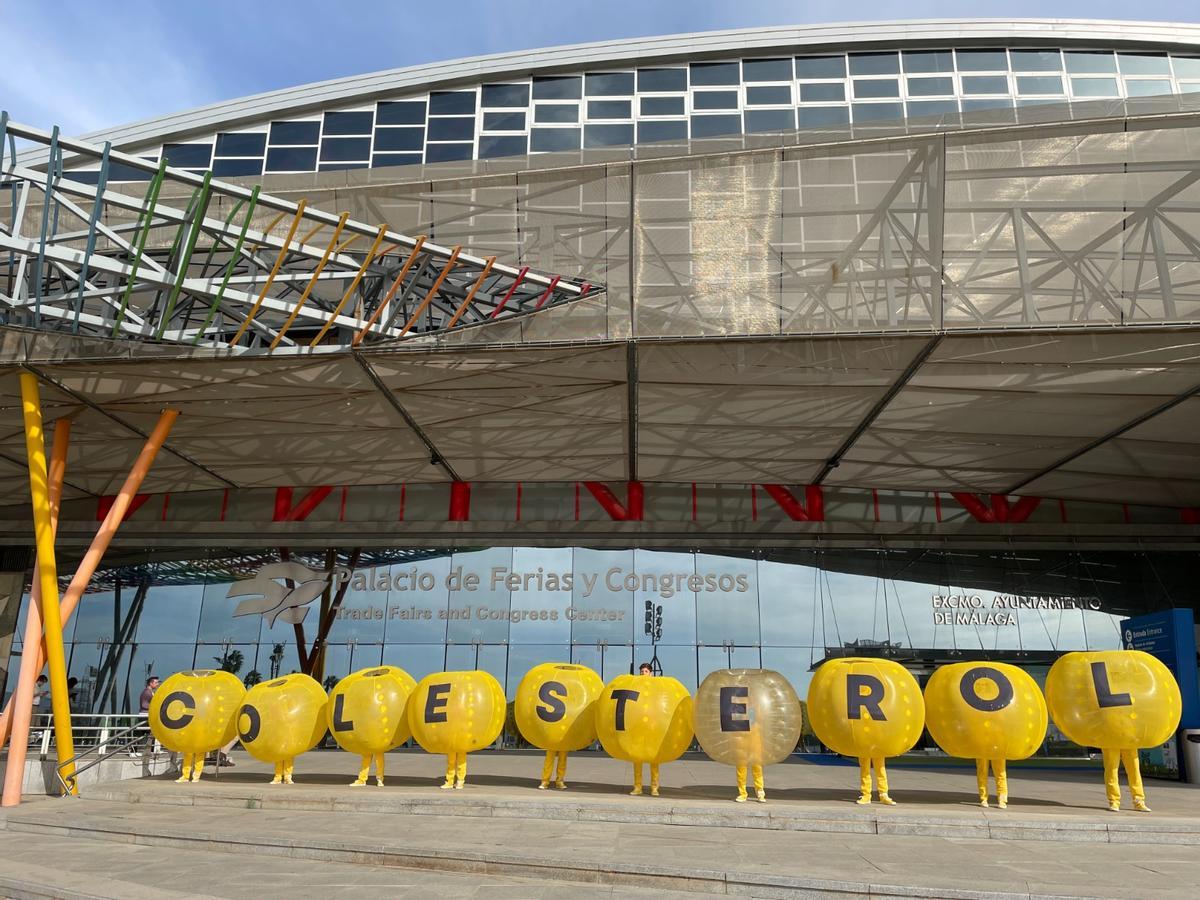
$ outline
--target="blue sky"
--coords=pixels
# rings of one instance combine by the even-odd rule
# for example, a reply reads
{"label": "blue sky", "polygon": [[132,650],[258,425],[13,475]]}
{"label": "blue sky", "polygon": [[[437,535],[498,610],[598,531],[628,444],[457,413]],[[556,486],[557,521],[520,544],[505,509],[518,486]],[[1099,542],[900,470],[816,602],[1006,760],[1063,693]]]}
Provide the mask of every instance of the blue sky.
{"label": "blue sky", "polygon": [[75,134],[240,96],[337,77],[460,57],[598,40],[741,27],[863,20],[1002,16],[1200,21],[1200,5],[1193,0],[1143,0],[1139,3],[1067,0],[1057,2],[910,0],[906,2],[732,0],[456,0],[452,3],[342,0],[335,2],[308,0],[207,0],[201,3],[114,0],[100,5],[92,0],[3,0],[5,59],[0,71],[0,105],[15,119],[41,128],[56,124]]}

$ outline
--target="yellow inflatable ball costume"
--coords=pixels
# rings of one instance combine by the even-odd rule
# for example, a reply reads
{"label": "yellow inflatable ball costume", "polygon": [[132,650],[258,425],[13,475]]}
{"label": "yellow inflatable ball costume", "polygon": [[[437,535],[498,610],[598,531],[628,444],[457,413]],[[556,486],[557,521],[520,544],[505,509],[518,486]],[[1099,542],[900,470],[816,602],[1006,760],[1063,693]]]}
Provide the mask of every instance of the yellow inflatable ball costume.
{"label": "yellow inflatable ball costume", "polygon": [[1162,744],[1176,732],[1181,716],[1181,694],[1174,676],[1160,660],[1142,651],[1129,650],[1066,653],[1053,664],[1046,679],[1046,698],[1052,720],[1069,739],[1083,746],[1100,747],[1103,755],[1107,799],[1112,812],[1120,809],[1119,768],[1123,763],[1136,810],[1148,813],[1137,750]]}
{"label": "yellow inflatable ball costume", "polygon": [[308,675],[294,673],[286,676],[257,684],[247,692],[237,718],[238,735],[245,749],[256,759],[276,764],[272,784],[292,784],[295,757],[315,747],[325,735],[327,697],[320,685]]}
{"label": "yellow inflatable ball costume", "polygon": [[506,698],[498,681],[484,670],[444,672],[428,675],[417,684],[408,708],[409,725],[413,735],[422,748],[428,752],[447,755],[447,771],[443,789],[464,788],[467,769],[467,754],[492,744],[502,732],[506,714]]}
{"label": "yellow inflatable ball costume", "polygon": [[913,747],[921,735],[924,724],[924,705],[920,688],[911,674],[901,664],[885,659],[847,657],[828,661],[818,668],[810,685],[807,701],[810,723],[817,738],[836,753],[858,758],[860,766],[860,804],[870,804],[872,792],[871,770],[874,766],[880,801],[888,805],[896,804],[889,794],[885,763],[887,757],[903,754]]}
{"label": "yellow inflatable ball costume", "polygon": [[411,735],[407,715],[407,706],[416,686],[415,680],[404,670],[393,666],[377,666],[355,672],[340,680],[331,691],[327,708],[327,725],[337,744],[348,752],[360,754],[362,758],[360,771],[352,786],[362,786],[366,783],[372,758],[375,762],[377,786],[383,787],[385,774],[384,753],[408,740]]}
{"label": "yellow inflatable ball costume", "polygon": [[607,684],[596,707],[596,724],[598,736],[605,751],[614,758],[633,763],[634,771],[633,796],[642,794],[642,763],[650,763],[650,792],[652,796],[659,796],[659,765],[681,757],[692,740],[692,698],[682,683],[671,677],[647,675],[620,675]]}
{"label": "yellow inflatable ball costume", "polygon": [[519,685],[514,706],[514,714],[519,731],[528,742],[546,752],[539,789],[547,789],[553,774],[556,788],[566,790],[567,753],[587,748],[597,737],[595,707],[605,687],[600,676],[588,667],[564,663],[544,663],[529,670]]}
{"label": "yellow inflatable ball costume", "polygon": [[150,729],[155,738],[167,749],[183,754],[182,775],[176,780],[182,783],[200,781],[205,755],[226,745],[235,738],[238,708],[247,691],[237,676],[227,671],[209,670],[195,670],[173,674],[163,682],[153,696],[148,713]]}
{"label": "yellow inflatable ball costume", "polygon": [[1028,758],[1041,746],[1047,728],[1047,707],[1041,691],[1032,677],[1019,667],[995,662],[949,664],[938,668],[929,679],[924,694],[927,728],[938,745],[951,756],[975,759],[980,806],[988,807],[988,771],[990,766],[995,778],[998,807],[1006,809],[1008,794],[1006,761]]}
{"label": "yellow inflatable ball costume", "polygon": [[712,672],[704,679],[694,699],[693,723],[696,736],[701,746],[712,759],[736,767],[738,793],[735,801],[747,801],[747,768],[751,768],[757,801],[766,802],[762,766],[782,761],[793,752],[800,738],[802,727],[801,703],[791,684],[779,672],[757,669],[726,669]]}

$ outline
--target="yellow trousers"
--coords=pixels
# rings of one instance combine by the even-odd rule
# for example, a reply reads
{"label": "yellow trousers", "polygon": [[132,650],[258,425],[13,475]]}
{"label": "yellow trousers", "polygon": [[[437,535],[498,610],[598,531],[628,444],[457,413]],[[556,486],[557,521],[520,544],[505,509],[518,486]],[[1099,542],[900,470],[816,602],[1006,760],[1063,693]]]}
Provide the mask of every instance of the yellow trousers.
{"label": "yellow trousers", "polygon": [[557,762],[557,773],[555,780],[558,787],[565,787],[565,779],[567,768],[567,751],[546,751],[540,784],[543,788],[548,785],[554,772],[556,760]]}
{"label": "yellow trousers", "polygon": [[204,763],[205,754],[201,753],[184,753],[181,769],[181,777],[176,780],[180,783],[200,780]]}
{"label": "yellow trousers", "polygon": [[446,779],[443,787],[451,787],[455,786],[462,787],[465,783],[467,768],[467,756],[465,752],[447,754],[447,760]]}
{"label": "yellow trousers", "polygon": [[361,765],[357,780],[352,784],[359,785],[364,785],[367,780],[372,759],[374,759],[377,783],[382,785],[385,774],[385,769],[384,754],[380,753],[373,755],[364,753],[361,757]]}
{"label": "yellow trousers", "polygon": [[[650,763],[650,787],[652,792],[657,792],[659,788],[659,764],[655,763]],[[633,763],[634,781],[633,787],[635,791],[641,791],[643,783],[642,778],[642,763]]]}
{"label": "yellow trousers", "polygon": [[981,758],[976,760],[976,771],[980,802],[985,804],[988,800],[988,779],[989,763],[994,775],[998,800],[1002,803],[1006,803],[1008,792],[1006,770],[1006,760],[1002,758],[990,760]]}
{"label": "yellow trousers", "polygon": [[276,784],[281,783],[288,784],[293,784],[294,758],[289,758],[285,760],[277,761],[274,768],[274,777],[271,783]]}
{"label": "yellow trousers", "polygon": [[1123,763],[1131,794],[1135,802],[1145,803],[1145,795],[1140,770],[1140,760],[1136,749],[1102,749],[1105,777],[1106,793],[1109,804],[1120,804],[1121,796],[1119,777],[1119,769]]}
{"label": "yellow trousers", "polygon": [[860,794],[869,800],[872,792],[872,767],[874,767],[876,780],[880,797],[888,795],[888,784],[884,758],[877,758],[859,757],[860,769]]}
{"label": "yellow trousers", "polygon": [[[738,793],[739,798],[747,798],[747,793],[746,787],[747,783],[747,766],[743,765],[736,766],[736,774]],[[756,765],[751,767],[754,787],[757,794],[761,794],[765,793],[763,770],[761,766]]]}

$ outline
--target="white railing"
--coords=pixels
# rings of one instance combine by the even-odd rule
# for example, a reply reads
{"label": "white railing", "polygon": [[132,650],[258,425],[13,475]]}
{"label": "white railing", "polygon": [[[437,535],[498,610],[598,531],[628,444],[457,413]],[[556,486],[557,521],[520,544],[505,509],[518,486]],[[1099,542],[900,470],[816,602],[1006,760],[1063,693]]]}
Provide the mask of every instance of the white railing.
{"label": "white railing", "polygon": [[[102,756],[109,752],[110,737],[117,733],[122,733],[122,749],[131,752],[141,752],[155,754],[162,752],[161,745],[153,738],[145,714],[111,714],[71,713],[71,720],[73,740],[76,753],[82,755],[82,751],[93,751]],[[31,723],[30,734],[30,747],[36,746],[41,757],[48,758],[54,751],[54,736],[53,717],[49,714],[35,714]]]}

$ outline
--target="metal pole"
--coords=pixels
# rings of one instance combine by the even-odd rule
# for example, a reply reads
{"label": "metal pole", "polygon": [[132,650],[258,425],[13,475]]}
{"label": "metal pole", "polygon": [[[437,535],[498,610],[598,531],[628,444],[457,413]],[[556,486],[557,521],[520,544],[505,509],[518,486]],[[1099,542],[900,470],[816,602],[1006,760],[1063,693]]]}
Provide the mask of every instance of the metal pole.
{"label": "metal pole", "polygon": [[[60,767],[74,757],[66,666],[54,549],[54,538],[49,495],[49,480],[45,451],[42,414],[37,376],[22,371],[20,379],[35,532],[45,638],[45,650],[48,663],[57,757]],[[73,766],[68,766],[63,777],[73,775]]]}

